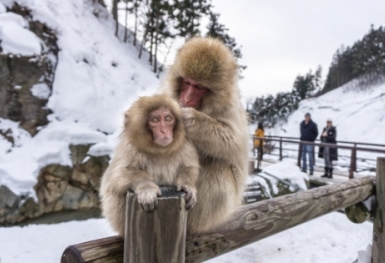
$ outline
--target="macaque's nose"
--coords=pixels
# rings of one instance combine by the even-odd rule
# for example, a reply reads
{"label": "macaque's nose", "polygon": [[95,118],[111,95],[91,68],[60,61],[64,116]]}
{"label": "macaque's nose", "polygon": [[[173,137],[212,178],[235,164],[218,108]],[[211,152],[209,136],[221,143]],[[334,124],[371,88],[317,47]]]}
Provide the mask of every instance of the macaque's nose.
{"label": "macaque's nose", "polygon": [[190,85],[188,88],[187,86],[183,92],[182,101],[183,104],[187,104],[192,98],[193,93],[193,89]]}
{"label": "macaque's nose", "polygon": [[167,128],[166,124],[162,121],[160,124],[160,130],[162,134],[166,134],[167,132]]}

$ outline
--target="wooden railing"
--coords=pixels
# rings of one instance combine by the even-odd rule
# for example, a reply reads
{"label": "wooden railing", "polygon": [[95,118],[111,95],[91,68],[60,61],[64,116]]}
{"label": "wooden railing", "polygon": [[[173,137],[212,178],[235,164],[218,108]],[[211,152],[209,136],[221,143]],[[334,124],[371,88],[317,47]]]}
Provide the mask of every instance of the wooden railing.
{"label": "wooden railing", "polygon": [[[381,144],[377,144],[360,142],[338,141],[338,144],[323,143],[313,142],[301,141],[297,138],[291,137],[267,136],[263,138],[253,136],[252,139],[255,140],[274,142],[278,143],[278,154],[280,162],[284,158],[283,153],[283,143],[290,144],[294,144],[298,145],[297,164],[301,168],[302,145],[311,145],[321,147],[325,147],[341,149],[350,151],[350,155],[349,176],[350,179],[354,177],[354,172],[357,172],[357,152],[377,153],[385,156],[385,145]],[[261,162],[260,154],[257,158],[258,164],[258,168]],[[263,143],[259,143],[259,147],[262,148]],[[374,171],[375,171],[375,167],[369,167]],[[340,145],[342,144],[352,144],[350,145]],[[362,147],[364,146],[373,146],[371,147]],[[357,146],[361,144],[363,146]],[[316,158],[313,159],[316,160]]]}
{"label": "wooden railing", "polygon": [[61,263],[84,263],[99,262],[122,263],[144,262],[148,263],[155,262],[163,263],[201,262],[218,256],[280,232],[336,210],[355,205],[374,195],[376,200],[376,207],[374,216],[373,243],[373,263],[385,263],[385,236],[383,220],[385,216],[385,158],[378,158],[376,180],[374,177],[358,178],[347,181],[343,183],[334,184],[258,202],[240,207],[226,223],[209,232],[186,234],[186,214],[183,196],[171,195],[160,197],[158,209],[153,213],[146,213],[140,209],[135,196],[127,195],[127,209],[125,242],[121,237],[114,236],[70,246],[63,252]]}

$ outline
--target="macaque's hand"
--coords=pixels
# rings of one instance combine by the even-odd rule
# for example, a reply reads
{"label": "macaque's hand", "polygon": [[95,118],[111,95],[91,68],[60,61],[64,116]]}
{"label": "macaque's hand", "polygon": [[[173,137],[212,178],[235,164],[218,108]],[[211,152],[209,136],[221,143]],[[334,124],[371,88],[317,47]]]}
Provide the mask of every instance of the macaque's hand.
{"label": "macaque's hand", "polygon": [[188,108],[182,108],[182,115],[184,123],[186,127],[187,128],[193,125],[194,124],[194,120],[196,117],[196,110],[190,107],[186,107]]}
{"label": "macaque's hand", "polygon": [[190,210],[194,205],[196,202],[196,189],[195,187],[191,187],[186,185],[177,185],[177,190],[178,192],[182,191],[186,192],[185,198],[186,206],[185,205],[186,210]]}
{"label": "macaque's hand", "polygon": [[162,196],[161,195],[161,192],[159,186],[151,182],[150,182],[139,185],[135,191],[136,195],[137,193],[138,202],[146,212],[152,212],[157,208],[158,202],[158,197]]}

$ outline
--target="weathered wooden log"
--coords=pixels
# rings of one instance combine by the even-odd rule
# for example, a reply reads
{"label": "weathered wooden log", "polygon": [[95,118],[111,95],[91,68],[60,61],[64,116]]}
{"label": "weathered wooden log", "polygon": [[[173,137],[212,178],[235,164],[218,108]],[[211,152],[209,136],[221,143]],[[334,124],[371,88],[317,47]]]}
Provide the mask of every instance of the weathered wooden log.
{"label": "weathered wooden log", "polygon": [[127,206],[126,211],[126,227],[124,251],[124,263],[144,263],[153,262],[176,263],[185,262],[185,250],[186,232],[187,212],[185,208],[185,192],[176,192],[174,188],[161,187],[162,197],[158,197],[158,208],[152,213],[148,213],[142,209],[138,203],[136,194],[131,193],[127,194],[126,202]]}
{"label": "weathered wooden log", "polygon": [[385,262],[385,231],[384,227],[385,211],[385,158],[378,157],[377,159],[376,180],[376,184],[375,188],[376,192],[375,209],[375,213],[373,223],[373,231],[372,254],[372,263],[381,263]]}
{"label": "weathered wooden log", "polygon": [[[186,257],[185,262],[201,262],[215,257],[259,240],[331,212],[354,204],[363,201],[373,194],[374,185],[373,181],[375,177],[367,177],[365,178],[353,179],[343,183],[330,185],[258,202],[240,207],[233,215],[229,221],[211,232],[188,235],[186,242]],[[123,240],[116,237],[111,237],[110,240],[104,239],[92,241],[71,246],[64,252],[63,257],[67,257],[66,253],[71,253],[67,256],[73,261],[63,261],[66,263],[82,262],[86,263],[93,262],[106,262],[121,263],[122,259],[116,259],[117,254],[123,255]],[[100,255],[101,261],[96,260],[97,255]],[[108,255],[112,255],[109,261]],[[103,241],[103,245],[98,244]]]}

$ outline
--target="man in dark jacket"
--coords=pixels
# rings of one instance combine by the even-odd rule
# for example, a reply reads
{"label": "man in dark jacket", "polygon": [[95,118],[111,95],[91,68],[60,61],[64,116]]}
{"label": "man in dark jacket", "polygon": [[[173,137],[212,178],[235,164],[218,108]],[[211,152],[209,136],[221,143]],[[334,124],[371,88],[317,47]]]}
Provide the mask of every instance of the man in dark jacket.
{"label": "man in dark jacket", "polygon": [[[318,131],[317,124],[311,120],[311,116],[310,113],[306,113],[305,116],[305,120],[301,122],[300,127],[300,131],[301,135],[300,140],[303,141],[310,142],[314,142],[316,139],[318,135]],[[302,171],[306,173],[307,171],[307,160],[306,155],[310,156],[309,157],[309,161],[310,175],[313,175],[314,169],[314,145],[302,144]]]}

